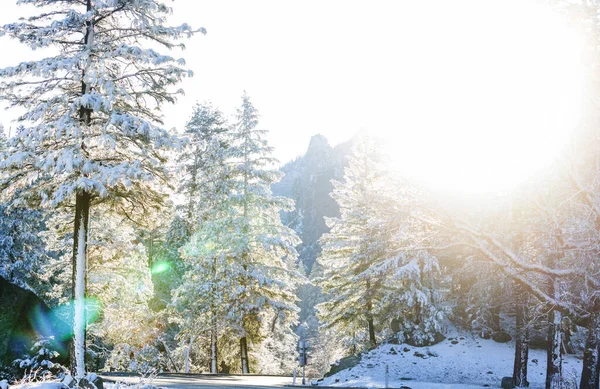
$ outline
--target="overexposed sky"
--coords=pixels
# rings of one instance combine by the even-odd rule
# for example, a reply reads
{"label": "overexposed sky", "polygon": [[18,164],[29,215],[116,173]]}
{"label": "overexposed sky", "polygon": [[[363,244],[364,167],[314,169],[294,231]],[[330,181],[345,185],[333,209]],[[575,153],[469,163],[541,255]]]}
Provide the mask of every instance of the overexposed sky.
{"label": "overexposed sky", "polygon": [[[167,127],[183,128],[196,101],[210,101],[226,113],[232,113],[239,104],[242,91],[246,90],[262,115],[261,126],[269,130],[276,157],[284,162],[304,153],[311,135],[321,132],[334,144],[344,141],[360,130],[383,136],[389,151],[400,168],[409,174],[444,190],[462,190],[474,180],[483,182],[474,191],[499,190],[517,175],[543,167],[564,143],[565,131],[576,125],[581,84],[578,78],[580,43],[565,22],[541,2],[466,0],[447,1],[317,0],[177,0],[172,2],[174,23],[185,22],[209,30],[206,36],[198,35],[187,42],[187,50],[181,54],[196,75],[182,85],[186,92],[177,105],[164,108]],[[0,56],[0,67],[30,58],[28,51],[2,37],[2,52],[12,54]],[[2,0],[1,25],[29,12],[26,8],[12,5],[16,0]],[[9,126],[6,113],[0,121]]]}

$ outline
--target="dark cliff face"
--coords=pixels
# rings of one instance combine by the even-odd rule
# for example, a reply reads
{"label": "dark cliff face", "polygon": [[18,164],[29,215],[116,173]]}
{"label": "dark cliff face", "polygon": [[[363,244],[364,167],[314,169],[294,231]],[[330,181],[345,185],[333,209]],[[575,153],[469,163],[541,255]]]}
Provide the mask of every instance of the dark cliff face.
{"label": "dark cliff face", "polygon": [[15,359],[31,353],[30,348],[39,336],[48,337],[53,336],[55,340],[53,348],[60,353],[59,363],[65,363],[68,359],[68,345],[72,336],[70,327],[63,322],[41,299],[32,292],[15,285],[0,277],[0,363],[9,364]]}
{"label": "dark cliff face", "polygon": [[332,148],[325,137],[321,135],[316,135],[311,138],[306,154],[287,164],[280,169],[286,174],[280,183],[272,185],[274,194],[291,198],[295,201],[296,208],[294,212],[283,214],[283,222],[293,228],[302,240],[302,244],[298,248],[299,258],[309,274],[312,269],[315,261],[321,250],[318,241],[322,234],[329,231],[324,218],[339,216],[339,209],[336,202],[329,196],[333,188],[331,180],[343,180],[343,172],[350,149],[349,142]]}
{"label": "dark cliff face", "polygon": [[[306,154],[290,162],[281,168],[285,175],[282,181],[272,186],[274,194],[294,199],[296,209],[292,212],[283,214],[283,222],[295,230],[302,242],[297,248],[299,255],[299,259],[309,277],[314,268],[315,262],[321,251],[319,240],[323,234],[329,231],[324,217],[339,217],[339,208],[336,202],[329,196],[333,189],[332,180],[343,181],[344,171],[351,148],[351,141],[344,143],[332,148],[325,137],[321,135],[316,135],[311,138]],[[315,306],[322,301],[323,297],[318,286],[307,284],[300,287],[298,291],[301,311],[299,317],[300,325],[297,329],[297,333],[304,338],[309,339],[316,336],[318,325],[316,315]]]}

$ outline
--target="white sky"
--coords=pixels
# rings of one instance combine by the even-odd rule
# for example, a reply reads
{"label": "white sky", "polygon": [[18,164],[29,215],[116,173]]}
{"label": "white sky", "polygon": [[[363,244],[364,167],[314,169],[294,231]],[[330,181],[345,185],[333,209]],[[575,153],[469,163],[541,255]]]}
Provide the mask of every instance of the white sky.
{"label": "white sky", "polygon": [[[565,63],[564,58],[577,58],[577,47],[544,7],[521,1],[465,1],[301,0],[177,0],[172,3],[175,13],[172,21],[206,27],[208,35],[193,37],[182,55],[196,75],[182,86],[187,94],[174,106],[165,108],[167,127],[183,128],[196,101],[210,101],[226,113],[233,113],[240,101],[242,90],[246,90],[261,114],[261,126],[270,131],[270,142],[276,149],[276,157],[285,162],[304,152],[311,135],[321,132],[334,145],[349,138],[361,129],[387,137],[387,145],[403,167],[426,181],[445,181],[438,187],[463,186],[476,177],[505,175],[509,176],[540,159],[539,153],[528,153],[532,148],[554,150],[564,141],[563,130],[574,126],[577,114],[566,100],[577,101],[579,80],[562,76],[562,72],[572,74],[578,63]],[[0,39],[3,54],[0,58],[0,67],[31,58],[27,50],[6,39]],[[12,21],[22,14],[24,8],[12,5],[16,0],[1,0],[0,25]],[[510,172],[496,171],[508,154],[531,154],[513,160]],[[561,123],[561,130],[549,129],[547,123]],[[0,121],[9,126],[6,113]],[[538,129],[521,139],[533,126]]]}

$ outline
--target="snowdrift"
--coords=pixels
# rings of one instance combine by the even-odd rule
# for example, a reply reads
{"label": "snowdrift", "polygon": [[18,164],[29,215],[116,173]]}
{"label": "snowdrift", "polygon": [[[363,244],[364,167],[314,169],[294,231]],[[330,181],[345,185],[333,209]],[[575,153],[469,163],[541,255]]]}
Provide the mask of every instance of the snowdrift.
{"label": "snowdrift", "polygon": [[[514,357],[514,342],[498,343],[492,340],[485,340],[468,334],[453,332],[441,343],[427,347],[417,347],[404,344],[384,344],[362,355],[360,363],[354,367],[343,370],[319,382],[318,386],[328,386],[381,388],[385,387],[385,377],[386,365],[389,366],[389,388],[408,387],[414,389],[439,389],[499,387],[503,376],[512,376]],[[529,350],[528,379],[532,389],[544,389],[546,361],[546,354],[544,350]],[[583,361],[572,355],[564,355],[563,376],[578,383]]]}

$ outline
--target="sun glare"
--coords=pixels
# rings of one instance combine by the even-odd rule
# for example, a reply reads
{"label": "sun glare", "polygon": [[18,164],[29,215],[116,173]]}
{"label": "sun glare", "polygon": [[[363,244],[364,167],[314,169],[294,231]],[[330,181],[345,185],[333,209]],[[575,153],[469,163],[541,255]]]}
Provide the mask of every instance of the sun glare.
{"label": "sun glare", "polygon": [[402,87],[395,126],[381,135],[387,140],[388,152],[396,169],[437,191],[470,194],[479,194],[509,191],[520,183],[530,179],[547,166],[560,154],[579,120],[582,89],[582,67],[581,62],[583,39],[559,12],[542,5],[509,2],[493,6],[472,2],[467,7],[447,10],[443,18],[431,21],[432,26],[412,26],[414,42],[402,52],[407,59],[401,70]]}

